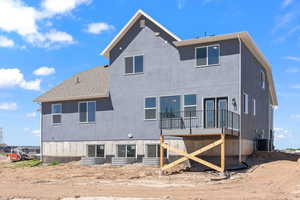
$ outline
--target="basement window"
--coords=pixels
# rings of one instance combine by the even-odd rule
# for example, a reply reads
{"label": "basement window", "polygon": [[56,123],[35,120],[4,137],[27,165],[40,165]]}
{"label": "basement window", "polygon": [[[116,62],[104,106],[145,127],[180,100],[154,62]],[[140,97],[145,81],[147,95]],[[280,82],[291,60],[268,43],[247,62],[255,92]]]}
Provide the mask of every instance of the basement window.
{"label": "basement window", "polygon": [[134,144],[118,144],[117,147],[117,157],[134,158],[136,157],[136,145]]}
{"label": "basement window", "polygon": [[145,98],[145,108],[144,106],[145,114],[145,120],[155,120],[156,118],[157,107],[156,104],[157,104],[156,101],[156,97],[147,97],[149,98]]}
{"label": "basement window", "polygon": [[197,47],[195,51],[196,62],[196,66],[200,67],[201,66],[217,65],[219,64],[220,52],[220,46],[218,45],[211,45],[209,46]]}
{"label": "basement window", "polygon": [[95,122],[96,114],[96,102],[94,101],[90,101],[86,102],[80,102],[79,105],[79,119],[81,123],[86,123]]}
{"label": "basement window", "polygon": [[[160,157],[160,144],[147,144],[146,147],[146,157],[151,158],[156,158]],[[167,154],[167,149],[164,149],[164,157],[167,157],[168,153]]]}
{"label": "basement window", "polygon": [[137,56],[125,57],[125,74],[132,74],[143,73],[143,63],[144,65],[143,55],[141,55]]}
{"label": "basement window", "polygon": [[62,123],[62,119],[60,118],[62,118],[61,113],[62,115],[62,104],[52,104],[51,108],[52,118],[52,124],[60,124]]}
{"label": "basement window", "polygon": [[90,157],[105,157],[105,146],[101,144],[102,145],[87,145],[87,156]]}

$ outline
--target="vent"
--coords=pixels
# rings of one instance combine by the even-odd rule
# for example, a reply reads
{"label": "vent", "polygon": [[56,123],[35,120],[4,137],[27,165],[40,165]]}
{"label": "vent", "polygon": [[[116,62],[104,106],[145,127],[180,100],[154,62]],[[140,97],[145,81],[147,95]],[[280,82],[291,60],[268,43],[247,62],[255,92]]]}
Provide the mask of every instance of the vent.
{"label": "vent", "polygon": [[81,77],[77,76],[75,78],[75,84],[79,84],[80,82],[80,78]]}
{"label": "vent", "polygon": [[140,28],[144,28],[145,26],[145,19],[141,19],[140,22]]}

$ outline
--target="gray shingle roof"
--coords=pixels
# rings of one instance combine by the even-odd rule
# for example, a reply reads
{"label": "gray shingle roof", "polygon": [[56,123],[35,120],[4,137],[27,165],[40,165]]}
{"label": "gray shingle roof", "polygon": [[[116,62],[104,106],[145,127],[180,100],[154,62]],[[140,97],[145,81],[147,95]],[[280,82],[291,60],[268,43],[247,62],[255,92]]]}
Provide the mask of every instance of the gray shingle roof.
{"label": "gray shingle roof", "polygon": [[34,98],[34,102],[50,102],[70,100],[80,100],[97,98],[108,97],[110,92],[108,90],[109,86],[109,77],[108,75],[109,71],[108,67],[104,66],[97,66],[86,71],[79,73],[64,81],[50,90],[35,99]]}

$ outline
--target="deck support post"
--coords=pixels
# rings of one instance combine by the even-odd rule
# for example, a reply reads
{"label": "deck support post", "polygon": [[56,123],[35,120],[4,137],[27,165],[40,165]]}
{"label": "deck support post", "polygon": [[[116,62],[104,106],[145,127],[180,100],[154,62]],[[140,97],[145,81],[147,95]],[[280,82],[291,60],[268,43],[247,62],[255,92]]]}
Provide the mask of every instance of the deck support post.
{"label": "deck support post", "polygon": [[221,141],[222,139],[221,148],[221,169],[223,173],[225,170],[225,134],[221,134]]}
{"label": "deck support post", "polygon": [[162,169],[164,165],[164,146],[163,148],[164,140],[164,136],[162,135],[160,135],[160,169]]}

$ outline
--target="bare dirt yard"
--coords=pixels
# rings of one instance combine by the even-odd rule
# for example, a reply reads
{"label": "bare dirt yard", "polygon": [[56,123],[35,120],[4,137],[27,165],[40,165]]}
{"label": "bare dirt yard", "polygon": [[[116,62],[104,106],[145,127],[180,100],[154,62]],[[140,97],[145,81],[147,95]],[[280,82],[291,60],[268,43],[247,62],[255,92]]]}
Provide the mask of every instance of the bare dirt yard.
{"label": "bare dirt yard", "polygon": [[119,167],[109,165],[89,166],[83,166],[76,162],[51,166],[20,167],[9,163],[4,159],[0,160],[0,199],[61,199],[65,198],[72,199],[96,199],[107,200],[111,199],[142,200],[142,199],[151,200],[165,199],[172,200],[186,200],[223,199],[227,200],[244,199],[279,200],[300,199],[300,162],[297,162],[299,156],[283,153],[276,152],[272,153],[263,153],[255,154],[249,162],[252,164],[252,168],[242,171],[234,171],[230,172],[230,178],[226,179],[221,179],[216,173],[208,172],[181,172],[166,176],[159,176],[159,169],[156,167],[146,167],[140,164],[135,164]]}

